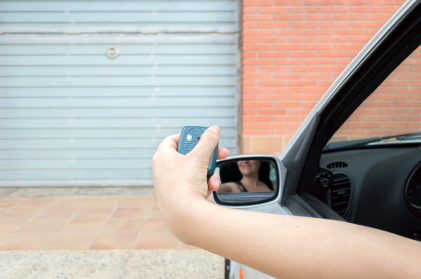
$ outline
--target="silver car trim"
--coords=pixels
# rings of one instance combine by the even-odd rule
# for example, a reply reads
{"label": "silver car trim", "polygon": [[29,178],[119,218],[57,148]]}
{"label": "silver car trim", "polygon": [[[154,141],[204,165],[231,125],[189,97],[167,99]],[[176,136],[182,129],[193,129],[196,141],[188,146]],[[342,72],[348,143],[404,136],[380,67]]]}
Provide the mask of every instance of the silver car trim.
{"label": "silver car trim", "polygon": [[332,98],[339,90],[347,80],[351,78],[355,72],[361,65],[381,43],[393,29],[401,20],[404,15],[419,1],[415,0],[407,0],[386,23],[373,37],[356,56],[335,81],[326,92],[309,114],[297,130],[279,157],[280,160],[282,160],[303,132],[310,121],[317,112],[321,112],[326,106]]}
{"label": "silver car trim", "polygon": [[277,162],[279,177],[279,183],[278,187],[279,189],[278,194],[274,199],[274,200],[262,203],[251,205],[233,205],[231,206],[227,205],[223,205],[216,202],[214,198],[214,193],[211,194],[213,203],[229,208],[237,208],[235,209],[241,208],[245,209],[246,208],[252,208],[267,205],[281,201],[287,171],[285,167],[283,167],[282,163],[277,156],[270,155],[264,154],[250,154],[248,155],[239,155],[230,157],[225,159],[219,160],[217,162],[221,162],[239,159],[248,158],[266,158],[273,159]]}

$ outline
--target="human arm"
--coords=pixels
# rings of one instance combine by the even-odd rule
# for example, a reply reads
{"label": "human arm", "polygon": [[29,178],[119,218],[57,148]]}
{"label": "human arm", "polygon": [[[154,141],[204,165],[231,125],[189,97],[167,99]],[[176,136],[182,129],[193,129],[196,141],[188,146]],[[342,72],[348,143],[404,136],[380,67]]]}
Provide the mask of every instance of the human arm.
{"label": "human arm", "polygon": [[[386,232],[342,222],[319,219],[269,214],[224,208],[207,202],[204,198],[208,193],[208,189],[216,190],[219,183],[211,178],[209,183],[206,178],[206,171],[210,156],[219,138],[219,129],[211,126],[216,132],[208,130],[202,135],[201,140],[194,150],[185,156],[176,152],[178,141],[177,136],[165,139],[158,149],[153,159],[154,179],[159,206],[164,219],[175,236],[185,243],[193,245],[246,265],[278,278],[395,278],[399,277],[414,278],[421,278],[421,244]],[[227,153],[220,149],[219,158],[223,158]]]}

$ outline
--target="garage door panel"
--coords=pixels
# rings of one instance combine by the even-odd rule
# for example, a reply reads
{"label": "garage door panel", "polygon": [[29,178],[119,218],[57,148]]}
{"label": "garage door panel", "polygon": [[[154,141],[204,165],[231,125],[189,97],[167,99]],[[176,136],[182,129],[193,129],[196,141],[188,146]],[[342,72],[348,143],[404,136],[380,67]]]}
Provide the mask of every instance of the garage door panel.
{"label": "garage door panel", "polygon": [[170,87],[158,86],[151,87],[153,86],[121,87],[79,87],[75,88],[63,87],[31,87],[33,88],[6,87],[0,88],[0,97],[8,98],[39,97],[52,97],[56,98],[69,97],[138,97],[148,96],[161,97],[172,97],[176,96],[183,97],[196,97],[200,94],[201,97],[210,97],[233,96],[233,92],[235,92],[235,86],[221,86],[203,87],[193,86],[189,87],[185,86]]}

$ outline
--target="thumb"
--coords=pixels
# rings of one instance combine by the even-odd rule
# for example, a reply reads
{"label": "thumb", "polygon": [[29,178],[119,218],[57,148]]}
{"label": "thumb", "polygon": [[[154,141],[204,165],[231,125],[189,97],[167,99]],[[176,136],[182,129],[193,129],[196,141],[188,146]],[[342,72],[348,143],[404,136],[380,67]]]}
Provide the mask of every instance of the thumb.
{"label": "thumb", "polygon": [[212,154],[212,153],[217,145],[219,140],[219,135],[220,131],[219,127],[215,125],[216,126],[212,126],[205,131],[202,135],[199,141],[199,142],[191,152],[191,153],[195,153],[199,156],[207,159],[208,161]]}

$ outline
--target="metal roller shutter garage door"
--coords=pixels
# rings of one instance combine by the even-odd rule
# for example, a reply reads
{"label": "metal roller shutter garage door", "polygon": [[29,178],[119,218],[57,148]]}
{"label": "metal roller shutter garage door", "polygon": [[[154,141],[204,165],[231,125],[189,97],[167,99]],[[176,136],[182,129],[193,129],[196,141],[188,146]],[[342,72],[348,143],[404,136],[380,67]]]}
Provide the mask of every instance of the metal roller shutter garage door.
{"label": "metal roller shutter garage door", "polygon": [[152,185],[151,158],[158,144],[165,136],[178,133],[184,125],[208,126],[216,124],[222,128],[220,144],[229,148],[232,155],[238,153],[239,57],[238,34],[238,1],[55,1],[8,2],[0,1],[0,45],[0,186],[132,186]]}

